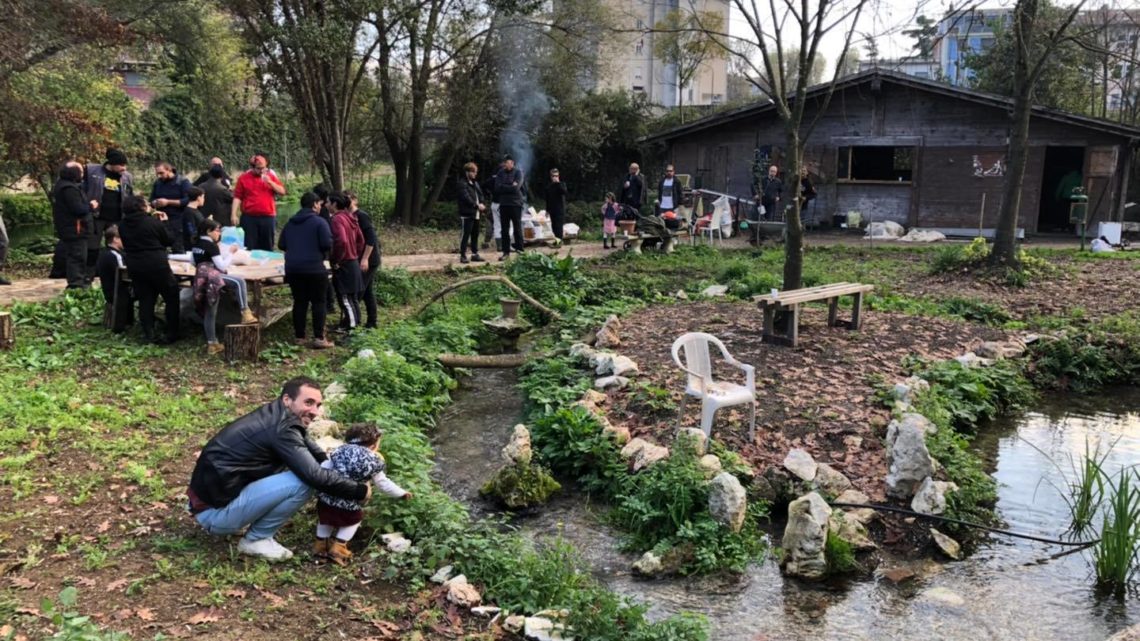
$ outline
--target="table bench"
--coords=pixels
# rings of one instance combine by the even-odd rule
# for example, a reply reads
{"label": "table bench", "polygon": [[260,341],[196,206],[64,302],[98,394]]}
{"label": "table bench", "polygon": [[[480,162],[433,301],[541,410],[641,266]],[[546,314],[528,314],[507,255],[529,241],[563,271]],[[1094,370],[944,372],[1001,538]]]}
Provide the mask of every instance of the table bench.
{"label": "table bench", "polygon": [[[874,289],[873,285],[844,282],[815,287],[778,292],[776,297],[769,295],[760,295],[752,297],[763,313],[763,330],[762,341],[796,347],[798,340],[799,309],[802,304],[817,301],[827,301],[829,306],[828,321],[829,326],[845,325],[854,330],[861,329],[863,296]],[[848,295],[853,296],[853,308],[850,322],[837,320],[839,298]],[[775,316],[777,312],[788,312],[786,335],[778,335],[775,330]]]}

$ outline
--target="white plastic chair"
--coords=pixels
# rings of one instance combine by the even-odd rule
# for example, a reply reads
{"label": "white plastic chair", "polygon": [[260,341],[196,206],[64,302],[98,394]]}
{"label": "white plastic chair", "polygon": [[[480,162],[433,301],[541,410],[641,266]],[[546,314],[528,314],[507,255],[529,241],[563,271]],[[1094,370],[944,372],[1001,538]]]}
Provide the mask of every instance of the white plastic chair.
{"label": "white plastic chair", "polygon": [[[681,401],[678,418],[678,426],[683,417],[687,400],[690,395],[702,400],[701,430],[709,437],[716,412],[719,408],[748,403],[750,410],[750,422],[749,439],[753,441],[755,428],[755,367],[740,362],[731,356],[722,342],[714,336],[706,333],[692,332],[681,336],[672,344],[672,356],[677,365],[687,373],[686,389]],[[728,364],[740,369],[745,373],[746,382],[744,386],[724,381],[713,381],[712,376],[712,366],[709,347],[710,343],[717,347]],[[684,349],[684,363],[679,354]]]}

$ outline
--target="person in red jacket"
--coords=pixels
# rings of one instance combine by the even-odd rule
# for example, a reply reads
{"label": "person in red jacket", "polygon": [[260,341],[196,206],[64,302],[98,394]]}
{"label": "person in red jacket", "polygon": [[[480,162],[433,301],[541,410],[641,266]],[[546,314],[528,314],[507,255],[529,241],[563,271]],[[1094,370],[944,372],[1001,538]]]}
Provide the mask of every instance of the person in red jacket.
{"label": "person in red jacket", "polygon": [[232,225],[236,226],[240,223],[245,235],[246,248],[272,251],[276,229],[276,206],[275,197],[286,193],[285,187],[277,176],[268,167],[268,158],[259,154],[250,158],[250,169],[239,176],[234,188],[231,212]]}
{"label": "person in red jacket", "polygon": [[334,270],[334,280],[341,312],[340,330],[351,331],[360,324],[359,299],[364,289],[363,277],[360,262],[366,243],[359,221],[352,209],[349,197],[339,191],[328,196],[328,204],[331,214],[331,226],[333,245],[330,255],[330,262]]}

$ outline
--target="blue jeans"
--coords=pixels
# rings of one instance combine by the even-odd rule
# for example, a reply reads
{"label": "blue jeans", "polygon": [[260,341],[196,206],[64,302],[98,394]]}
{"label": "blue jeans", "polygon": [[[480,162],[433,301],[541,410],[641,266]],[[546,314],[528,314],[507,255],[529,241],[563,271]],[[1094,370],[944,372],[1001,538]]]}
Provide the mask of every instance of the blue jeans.
{"label": "blue jeans", "polygon": [[246,486],[236,498],[223,508],[205,510],[194,516],[199,524],[211,535],[229,535],[239,533],[244,526],[249,525],[245,538],[254,541],[273,537],[277,530],[310,499],[314,490],[305,484],[291,471],[286,471],[259,480]]}

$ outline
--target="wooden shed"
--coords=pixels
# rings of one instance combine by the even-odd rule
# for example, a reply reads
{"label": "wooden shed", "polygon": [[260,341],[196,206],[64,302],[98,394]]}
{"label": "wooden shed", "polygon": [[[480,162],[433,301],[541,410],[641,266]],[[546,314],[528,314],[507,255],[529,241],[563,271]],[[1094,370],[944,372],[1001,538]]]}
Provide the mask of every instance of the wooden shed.
{"label": "wooden shed", "polygon": [[[865,220],[891,220],[909,227],[974,229],[995,227],[1006,173],[1010,99],[883,70],[871,70],[840,79],[825,106],[827,84],[809,89],[805,124],[819,116],[806,141],[805,160],[819,193],[805,217],[828,221],[833,214],[859,211]],[[1030,131],[1030,148],[1018,226],[1029,232],[1069,230],[1069,188],[1081,184],[1089,195],[1090,222],[1124,220],[1132,151],[1140,142],[1140,128],[1039,107],[1034,108]],[[695,186],[742,196],[750,195],[754,165],[781,164],[785,137],[774,106],[766,99],[751,105],[714,115],[647,137],[646,142],[665,143],[665,156],[680,173],[693,174]]]}

